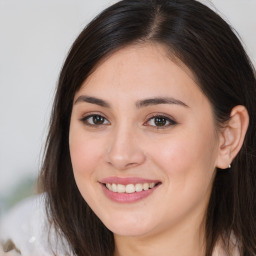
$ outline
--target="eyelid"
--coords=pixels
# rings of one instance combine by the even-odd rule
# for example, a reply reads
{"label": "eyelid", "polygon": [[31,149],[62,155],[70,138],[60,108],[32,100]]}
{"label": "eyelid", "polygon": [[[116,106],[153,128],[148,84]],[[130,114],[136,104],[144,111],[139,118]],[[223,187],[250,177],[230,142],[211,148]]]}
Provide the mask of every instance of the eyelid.
{"label": "eyelid", "polygon": [[88,111],[90,112],[86,112],[81,115],[82,117],[81,116],[80,120],[87,118],[85,117],[95,116],[93,115],[98,115],[103,117],[107,119],[109,118],[107,117],[106,116],[106,115],[99,111]]}
{"label": "eyelid", "polygon": [[[174,125],[176,125],[179,123],[171,116],[166,114],[160,113],[154,113],[149,115],[148,115],[145,122],[144,121],[143,125],[148,126],[150,126],[157,129],[164,129]],[[155,118],[158,117],[166,119],[169,123],[168,125],[160,126],[147,125],[147,124],[151,119]]]}
{"label": "eyelid", "polygon": [[[154,129],[163,129],[167,128],[171,126],[177,125],[179,123],[173,117],[167,114],[161,113],[152,113],[148,115],[147,114],[146,120],[147,121],[143,122],[143,126],[148,126]],[[103,126],[110,125],[111,123],[108,119],[103,113],[99,112],[89,112],[85,114],[84,113],[81,119],[79,120],[85,125],[94,128],[99,128]],[[101,124],[92,124],[87,121],[90,118],[95,116],[99,116],[103,118],[104,118],[104,122]],[[158,118],[162,118],[166,120],[167,124],[162,125],[155,125],[149,124],[150,120],[151,120],[158,117]]]}
{"label": "eyelid", "polygon": [[[110,123],[110,121],[108,119],[103,113],[99,112],[88,112],[90,113],[83,114],[82,118],[78,119],[82,122],[87,126],[91,127],[98,128],[101,126],[109,125]],[[95,124],[91,124],[87,122],[86,121],[90,118],[94,116],[100,116],[104,118],[108,123],[109,124],[97,124],[99,125]]]}

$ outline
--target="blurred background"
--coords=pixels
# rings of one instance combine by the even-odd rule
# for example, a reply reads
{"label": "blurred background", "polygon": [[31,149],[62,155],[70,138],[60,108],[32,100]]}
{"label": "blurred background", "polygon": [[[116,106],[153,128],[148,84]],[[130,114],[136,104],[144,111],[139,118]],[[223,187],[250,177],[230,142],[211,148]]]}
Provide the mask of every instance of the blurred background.
{"label": "blurred background", "polygon": [[[105,0],[46,0],[42,1],[28,0],[0,0],[0,217],[19,201],[31,195],[36,193],[36,179],[40,170],[44,146],[55,88],[59,73],[66,55],[72,43],[85,25],[100,11],[115,1]],[[256,65],[256,0],[200,0],[216,11],[233,26],[238,33],[251,59]]]}

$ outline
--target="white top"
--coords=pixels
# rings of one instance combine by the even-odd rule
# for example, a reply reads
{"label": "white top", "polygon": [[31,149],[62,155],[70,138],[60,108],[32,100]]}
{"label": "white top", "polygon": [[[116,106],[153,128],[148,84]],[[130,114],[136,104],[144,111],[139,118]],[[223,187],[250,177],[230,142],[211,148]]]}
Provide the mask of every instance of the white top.
{"label": "white top", "polygon": [[[56,238],[53,231],[49,231],[49,224],[46,217],[44,195],[40,195],[31,197],[20,203],[11,210],[0,222],[0,240],[1,244],[6,243],[10,239],[14,244],[16,248],[20,250],[21,255],[27,256],[53,256],[54,254],[51,249],[48,238],[48,234],[50,234],[51,244],[56,251],[58,256],[65,255],[64,251],[62,247],[57,245]],[[2,250],[4,249],[0,246],[0,255],[16,255],[20,255],[20,254],[13,250],[11,252],[4,254]],[[68,255],[71,255],[70,251]]]}
{"label": "white top", "polygon": [[[6,255],[7,256],[19,256],[20,254],[24,256],[52,256],[55,254],[51,251],[51,247],[48,241],[49,224],[46,217],[44,195],[40,195],[29,198],[19,204],[8,213],[0,222],[0,241],[3,245],[9,239],[11,239],[15,245],[20,251],[20,253],[14,250],[4,254],[0,245],[0,256]],[[50,233],[51,244],[58,256],[71,255],[73,254],[69,250],[66,254],[63,248],[69,249],[66,243],[62,241],[64,246],[57,245],[56,238],[52,230]],[[228,256],[220,242],[215,249],[212,256]],[[240,256],[234,237],[230,241],[233,246],[232,256]]]}

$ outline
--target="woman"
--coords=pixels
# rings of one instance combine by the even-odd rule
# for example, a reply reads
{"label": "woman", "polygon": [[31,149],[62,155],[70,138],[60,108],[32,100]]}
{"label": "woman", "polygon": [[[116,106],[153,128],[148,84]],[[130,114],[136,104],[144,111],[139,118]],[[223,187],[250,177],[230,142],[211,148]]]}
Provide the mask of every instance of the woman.
{"label": "woman", "polygon": [[227,23],[207,7],[194,0],[123,0],[106,9],[85,28],[72,46],[61,72],[53,109],[41,179],[46,198],[47,213],[49,221],[60,239],[69,245],[67,249],[75,255],[116,256],[147,255],[256,255],[255,190],[256,139],[254,133],[256,122],[255,112],[256,86],[254,69],[238,39]]}

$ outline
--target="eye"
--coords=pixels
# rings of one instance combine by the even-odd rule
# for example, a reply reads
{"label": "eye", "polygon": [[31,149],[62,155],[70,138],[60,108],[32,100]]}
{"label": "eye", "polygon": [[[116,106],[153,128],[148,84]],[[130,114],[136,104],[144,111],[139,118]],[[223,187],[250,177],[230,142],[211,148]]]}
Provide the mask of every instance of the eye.
{"label": "eye", "polygon": [[83,123],[84,123],[89,126],[96,126],[107,125],[111,123],[106,119],[106,118],[101,115],[95,114],[90,115],[86,116],[81,119]]}
{"label": "eye", "polygon": [[145,124],[146,125],[155,127],[159,128],[163,128],[173,125],[177,124],[177,122],[176,122],[170,118],[162,115],[156,115],[154,116],[149,119],[148,120]]}

